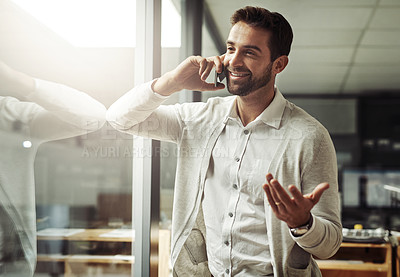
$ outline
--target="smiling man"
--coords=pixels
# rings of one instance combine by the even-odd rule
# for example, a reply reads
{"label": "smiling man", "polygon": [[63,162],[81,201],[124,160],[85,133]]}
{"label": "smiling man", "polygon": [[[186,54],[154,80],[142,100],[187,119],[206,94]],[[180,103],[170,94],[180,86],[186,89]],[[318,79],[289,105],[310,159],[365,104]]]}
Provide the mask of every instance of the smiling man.
{"label": "smiling man", "polygon": [[[228,91],[234,95],[245,96],[252,92],[269,84],[271,79],[272,61],[268,63],[263,62],[266,60],[271,60],[270,53],[268,46],[265,41],[269,41],[270,33],[266,34],[263,29],[253,28],[243,22],[237,22],[232,28],[227,44],[227,55],[230,62],[226,70],[229,72],[228,77]],[[237,53],[237,49],[243,49],[244,53],[238,53],[241,54],[245,54],[248,58],[246,64],[242,58],[234,54]]]}
{"label": "smiling man", "polygon": [[[322,276],[313,257],[328,258],[336,252],[342,242],[335,152],[328,133],[322,125],[301,109],[285,99],[275,85],[276,75],[283,71],[287,65],[293,35],[291,27],[282,15],[261,8],[246,7],[235,12],[231,19],[232,27],[227,40],[227,50],[224,55],[209,58],[189,57],[176,68],[155,80],[132,89],[109,108],[107,118],[114,127],[121,131],[177,143],[179,151],[174,200],[172,235],[172,262],[175,276]],[[217,72],[224,72],[227,77],[227,89],[233,96],[212,98],[206,103],[190,103],[168,106],[160,105],[168,96],[183,89],[203,91],[212,91],[224,88],[223,84],[214,85],[205,81],[214,67]]]}

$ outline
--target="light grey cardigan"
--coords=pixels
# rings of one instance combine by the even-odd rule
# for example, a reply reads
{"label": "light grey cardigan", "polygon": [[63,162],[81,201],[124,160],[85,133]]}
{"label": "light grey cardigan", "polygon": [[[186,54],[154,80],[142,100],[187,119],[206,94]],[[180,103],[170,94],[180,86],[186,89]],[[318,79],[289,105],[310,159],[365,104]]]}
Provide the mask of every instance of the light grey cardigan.
{"label": "light grey cardigan", "polygon": [[[151,90],[151,81],[132,89],[111,106],[107,113],[107,120],[119,130],[133,134],[176,143],[179,151],[178,155],[172,224],[172,262],[175,276],[209,276],[206,253],[205,230],[201,207],[201,200],[207,171],[212,150],[224,126],[224,122],[237,96],[211,98],[207,103],[190,103],[167,106],[160,105],[165,99]],[[286,104],[277,130],[276,137],[281,141],[268,169],[260,174],[272,173],[283,185],[295,184],[303,194],[310,193],[320,182],[328,182],[330,187],[322,196],[319,203],[312,210],[314,222],[312,228],[302,237],[293,237],[286,223],[276,218],[265,196],[265,212],[274,276],[322,276],[312,256],[323,259],[332,256],[339,248],[342,240],[337,179],[337,168],[335,151],[328,132],[319,122],[298,107],[284,99]],[[275,99],[283,98],[282,94],[276,89]]]}

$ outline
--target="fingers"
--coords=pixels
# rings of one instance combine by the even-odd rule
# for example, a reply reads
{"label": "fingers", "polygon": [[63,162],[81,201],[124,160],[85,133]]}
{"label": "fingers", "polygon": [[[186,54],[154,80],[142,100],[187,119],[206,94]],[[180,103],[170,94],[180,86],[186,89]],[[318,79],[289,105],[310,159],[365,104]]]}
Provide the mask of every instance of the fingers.
{"label": "fingers", "polygon": [[285,222],[290,226],[300,226],[309,220],[310,212],[314,205],[318,203],[324,191],[329,188],[329,183],[322,183],[315,187],[311,193],[303,196],[301,192],[295,185],[291,185],[287,188],[292,196],[291,198],[288,193],[273,176],[269,172],[266,176],[267,183],[263,185],[263,187],[272,210],[277,218]]}
{"label": "fingers", "polygon": [[266,176],[267,181],[268,183],[273,179],[273,175],[270,173],[269,172]]}
{"label": "fingers", "polygon": [[273,191],[272,189],[272,194],[274,197],[274,199],[280,202],[282,202],[283,205],[292,203],[291,202],[291,198],[284,188],[280,185],[280,184],[276,179],[272,179],[270,182],[271,186],[272,184]]}
{"label": "fingers", "polygon": [[306,196],[308,198],[312,201],[314,205],[319,202],[320,199],[324,191],[328,189],[329,188],[329,184],[327,183],[321,183],[315,188],[311,194]]}
{"label": "fingers", "polygon": [[290,192],[293,197],[291,198],[285,190],[273,176],[269,172],[266,177],[268,184],[267,186],[266,183],[263,187],[267,194],[267,198],[269,194],[272,204],[280,203],[287,207],[294,202],[296,206],[300,206],[304,204],[304,200],[306,199],[311,201],[313,206],[318,203],[324,191],[329,188],[329,183],[322,183],[317,186],[313,191],[313,192],[307,195],[303,195],[299,189],[295,185],[290,185],[288,188]]}
{"label": "fingers", "polygon": [[200,72],[198,72],[201,77],[201,80],[203,76],[208,64],[207,59],[204,58],[200,61],[199,66],[200,64],[199,71]]}
{"label": "fingers", "polygon": [[[203,73],[202,71],[201,75],[199,71],[199,75],[200,74],[202,82],[203,81],[205,81],[211,72],[214,66],[214,63],[208,61],[206,65],[203,69]],[[199,69],[202,70],[202,68]]]}
{"label": "fingers", "polygon": [[219,73],[221,73],[223,69],[223,65],[222,60],[223,62],[224,54],[222,57],[218,56],[206,58],[202,58],[199,62],[200,67],[199,70],[199,74],[202,81],[205,81],[208,77],[214,67],[215,67],[215,70]]}
{"label": "fingers", "polygon": [[215,69],[217,72],[218,73],[222,73],[223,69],[223,63],[225,56],[225,54],[224,54],[220,56],[216,56],[215,65]]}
{"label": "fingers", "polygon": [[289,188],[289,190],[293,197],[293,201],[297,204],[295,205],[301,205],[301,203],[304,198],[303,194],[302,194],[296,186],[292,185],[290,185]]}
{"label": "fingers", "polygon": [[280,186],[279,182],[276,180],[274,180],[272,174],[271,175],[270,173],[266,175],[267,182],[268,183],[263,185],[263,188],[267,196],[267,199],[269,203],[275,214],[280,215],[278,214],[285,213],[286,211],[285,204],[285,200],[283,200],[275,190],[275,186]]}
{"label": "fingers", "polygon": [[287,192],[285,190],[275,178],[274,180],[272,174],[268,173],[266,177],[268,183],[271,189],[270,190],[271,195],[275,203],[280,203],[283,205],[288,205],[291,203],[291,199]]}
{"label": "fingers", "polygon": [[268,201],[272,209],[275,213],[278,213],[278,207],[281,203],[274,200],[273,195],[272,197],[271,189],[269,184],[265,184],[264,183],[263,188],[266,194],[267,198]]}
{"label": "fingers", "polygon": [[266,176],[267,184],[264,184],[263,187],[264,191],[265,191],[267,196],[267,200],[268,200],[271,206],[271,207],[276,208],[280,204],[279,200],[274,197],[273,194],[272,190],[273,190],[271,182],[273,179],[273,178],[272,174],[268,173]]}
{"label": "fingers", "polygon": [[204,83],[202,88],[200,89],[203,91],[214,91],[219,90],[225,88],[225,85],[221,83],[218,83],[216,87],[214,83]]}

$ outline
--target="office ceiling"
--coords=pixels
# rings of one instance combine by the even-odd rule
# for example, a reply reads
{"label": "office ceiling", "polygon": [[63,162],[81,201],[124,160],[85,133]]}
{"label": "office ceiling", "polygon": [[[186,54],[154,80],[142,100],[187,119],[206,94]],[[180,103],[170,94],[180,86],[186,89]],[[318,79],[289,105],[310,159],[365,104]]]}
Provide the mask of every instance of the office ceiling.
{"label": "office ceiling", "polygon": [[270,10],[280,12],[290,23],[293,29],[294,37],[289,65],[278,77],[278,85],[283,92],[290,94],[349,94],[371,92],[391,91],[400,92],[400,0],[280,0],[252,0],[248,1],[236,0],[206,0],[207,7],[224,42],[230,30],[229,18],[234,11],[246,5],[260,6]]}
{"label": "office ceiling", "polygon": [[[345,95],[356,93],[392,91],[400,94],[400,0],[245,0],[204,0],[206,4],[206,10],[215,23],[214,29],[220,37],[219,41],[224,43],[231,27],[229,21],[231,14],[237,9],[247,5],[259,6],[282,13],[291,24],[294,32],[294,39],[288,67],[278,77],[278,86],[286,94],[341,94]],[[205,34],[204,39],[207,49],[208,45],[213,49],[204,53],[215,55],[219,53],[211,46],[214,42]],[[8,26],[0,26],[0,32],[9,33]],[[180,0],[172,0],[178,8]],[[8,2],[0,0],[0,5]]]}

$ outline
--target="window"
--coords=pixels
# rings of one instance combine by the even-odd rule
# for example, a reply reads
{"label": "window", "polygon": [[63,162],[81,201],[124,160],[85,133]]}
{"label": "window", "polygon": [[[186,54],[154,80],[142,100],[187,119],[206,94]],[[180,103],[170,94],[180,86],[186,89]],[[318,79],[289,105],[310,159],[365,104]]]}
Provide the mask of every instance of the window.
{"label": "window", "polygon": [[[135,259],[132,247],[134,243],[134,229],[141,227],[133,224],[133,159],[136,155],[132,136],[118,132],[106,123],[99,129],[91,123],[85,122],[79,127],[70,125],[69,117],[84,109],[48,117],[49,122],[63,122],[63,124],[48,124],[44,120],[39,126],[26,124],[43,108],[50,111],[58,104],[56,97],[44,104],[37,99],[26,99],[21,94],[10,95],[8,91],[2,90],[0,95],[1,107],[0,116],[1,154],[1,201],[0,214],[2,225],[0,232],[1,266],[6,262],[22,275],[34,269],[34,253],[38,253],[35,276],[77,276],[132,276]],[[48,1],[42,0],[34,1],[14,0],[1,3],[0,25],[8,27],[0,31],[0,60],[16,70],[42,80],[48,80],[57,91],[63,83],[67,97],[70,87],[90,96],[92,100],[107,107],[135,85],[135,52],[140,46],[136,42],[136,1]],[[178,61],[180,42],[180,19],[178,10],[170,1],[164,0],[163,4],[163,50],[162,72],[168,71]],[[159,267],[169,274],[169,225],[171,208],[165,201],[170,201],[173,181],[172,169],[163,169],[169,180],[161,185],[163,191],[161,217],[161,229],[165,230],[159,251],[166,266]],[[8,105],[9,101],[31,107],[34,111],[26,118],[19,117],[27,114],[25,108],[10,110]],[[168,27],[167,23],[175,23],[174,27]],[[104,123],[99,120],[99,128]],[[173,30],[172,34],[164,33]]]}

